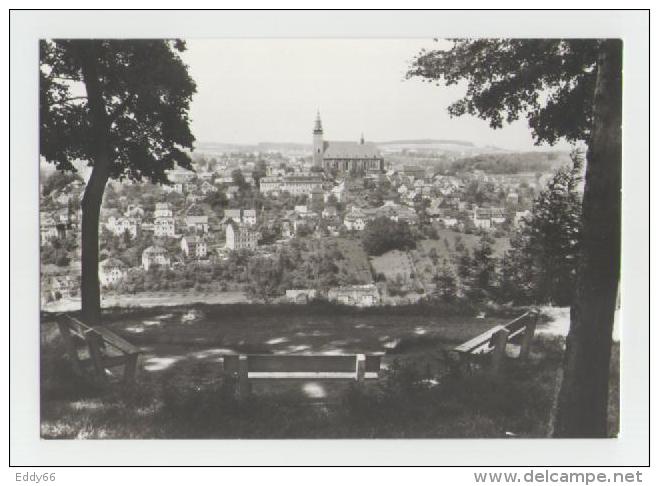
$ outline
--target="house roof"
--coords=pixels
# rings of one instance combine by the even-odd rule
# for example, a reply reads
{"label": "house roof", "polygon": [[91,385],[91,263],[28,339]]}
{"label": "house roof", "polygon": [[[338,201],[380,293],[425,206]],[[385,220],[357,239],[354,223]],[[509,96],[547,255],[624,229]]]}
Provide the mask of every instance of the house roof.
{"label": "house roof", "polygon": [[156,246],[150,246],[143,251],[143,255],[146,255],[167,254],[167,252],[164,248]]}
{"label": "house roof", "polygon": [[100,267],[104,269],[115,268],[125,268],[126,264],[120,260],[119,260],[115,258],[109,258],[99,263]]}
{"label": "house roof", "polygon": [[204,215],[204,211],[202,207],[196,204],[192,204],[188,209],[187,212],[187,216],[202,216]]}
{"label": "house roof", "polygon": [[193,244],[206,243],[205,239],[197,235],[187,235],[182,238],[185,239],[188,244]]}
{"label": "house roof", "polygon": [[362,158],[367,159],[380,158],[381,156],[380,152],[373,143],[367,142],[362,144],[357,142],[333,142],[327,142],[327,146],[324,152],[323,157],[327,159],[343,159],[347,158],[356,159]]}
{"label": "house roof", "polygon": [[224,217],[227,218],[233,218],[237,217],[239,220],[241,216],[241,210],[239,209],[226,209],[224,212]]}
{"label": "house roof", "polygon": [[504,209],[499,208],[475,208],[475,217],[478,219],[483,219],[500,218],[505,217]]}

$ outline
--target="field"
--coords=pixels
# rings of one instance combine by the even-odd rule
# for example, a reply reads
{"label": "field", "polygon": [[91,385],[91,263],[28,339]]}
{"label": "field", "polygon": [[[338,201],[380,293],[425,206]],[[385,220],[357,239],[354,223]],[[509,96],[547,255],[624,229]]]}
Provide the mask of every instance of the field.
{"label": "field", "polygon": [[[393,295],[384,295],[385,300],[390,303],[413,302],[429,292],[434,286],[432,280],[443,260],[451,262],[456,253],[456,243],[460,241],[470,252],[479,245],[480,236],[461,233],[446,229],[438,229],[438,239],[426,239],[418,241],[416,249],[404,252],[397,250],[387,252],[382,255],[369,258],[375,275],[383,274],[387,281],[387,288],[392,289],[392,282],[396,282],[396,288],[400,285],[407,294],[404,298],[398,298]],[[500,258],[509,247],[509,241],[505,238],[496,238],[493,245],[494,256]],[[430,257],[434,253],[435,261]]]}
{"label": "field", "polygon": [[360,241],[346,238],[336,238],[328,240],[336,242],[338,248],[344,256],[344,260],[335,263],[339,266],[344,274],[352,273],[360,283],[371,283],[372,277],[367,256]]}
{"label": "field", "polygon": [[[461,233],[448,229],[438,229],[438,239],[431,239],[421,240],[418,244],[416,252],[422,251],[427,252],[432,248],[435,248],[439,255],[440,259],[445,258],[449,259],[451,255],[455,253],[456,241],[461,240],[465,247],[471,251],[478,246],[480,239],[480,235]],[[506,238],[495,238],[493,246],[494,256],[500,258],[509,247],[509,240]]]}
{"label": "field", "polygon": [[414,267],[408,253],[404,251],[394,250],[385,253],[379,256],[371,257],[370,261],[374,271],[377,274],[382,274],[386,277],[387,281],[393,281],[399,278],[407,282],[414,271]]}

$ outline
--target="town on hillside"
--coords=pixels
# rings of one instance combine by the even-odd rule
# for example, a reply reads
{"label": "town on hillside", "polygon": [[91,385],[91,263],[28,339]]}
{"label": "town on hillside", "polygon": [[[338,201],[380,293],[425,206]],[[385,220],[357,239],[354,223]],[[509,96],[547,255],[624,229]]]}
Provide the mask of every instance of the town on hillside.
{"label": "town on hillside", "polygon": [[[242,301],[307,303],[319,299],[354,306],[413,303],[436,292],[438,276],[444,266],[456,265],[461,253],[475,247],[484,236],[491,239],[494,253],[501,256],[509,246],[509,238],[529,214],[534,200],[558,167],[569,162],[567,154],[555,151],[522,153],[483,148],[455,141],[401,141],[381,143],[367,141],[363,133],[352,142],[328,140],[319,112],[313,121],[310,146],[273,146],[235,147],[219,144],[200,144],[192,153],[193,169],[177,168],[167,173],[170,184],[133,183],[109,181],[101,210],[99,275],[104,299],[166,293],[169,302],[184,301],[192,295],[229,294]],[[43,171],[41,179],[40,239],[42,259],[41,300],[43,309],[63,309],[79,307],[80,263],[80,201],[86,187],[82,175]],[[412,244],[388,241],[400,231]]]}

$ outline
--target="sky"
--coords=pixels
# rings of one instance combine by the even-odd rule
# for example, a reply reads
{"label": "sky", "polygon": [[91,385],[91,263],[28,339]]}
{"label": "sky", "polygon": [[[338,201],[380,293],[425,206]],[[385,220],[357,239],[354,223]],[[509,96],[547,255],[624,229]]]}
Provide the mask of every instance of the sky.
{"label": "sky", "polygon": [[379,141],[428,138],[439,139],[456,139],[514,150],[535,150],[526,119],[497,130],[491,129],[486,121],[470,116],[451,118],[446,111],[448,106],[464,94],[465,86],[440,87],[417,79],[404,79],[411,61],[421,48],[435,48],[449,43],[418,39],[238,39],[204,40],[187,40],[188,49],[182,56],[198,86],[191,107],[192,129],[198,142],[216,142],[249,144],[261,142],[286,142],[309,143],[317,109],[321,114],[326,140],[358,140],[362,132],[368,141]]}

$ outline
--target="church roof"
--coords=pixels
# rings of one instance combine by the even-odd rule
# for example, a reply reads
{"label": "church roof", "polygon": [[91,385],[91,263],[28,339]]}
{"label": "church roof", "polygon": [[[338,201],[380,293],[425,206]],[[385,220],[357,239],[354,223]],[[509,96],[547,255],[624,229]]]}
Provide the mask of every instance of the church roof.
{"label": "church roof", "polygon": [[355,142],[327,142],[327,147],[324,152],[323,158],[328,159],[365,159],[380,158],[381,156],[379,151],[376,146],[372,143],[367,142],[362,144]]}

